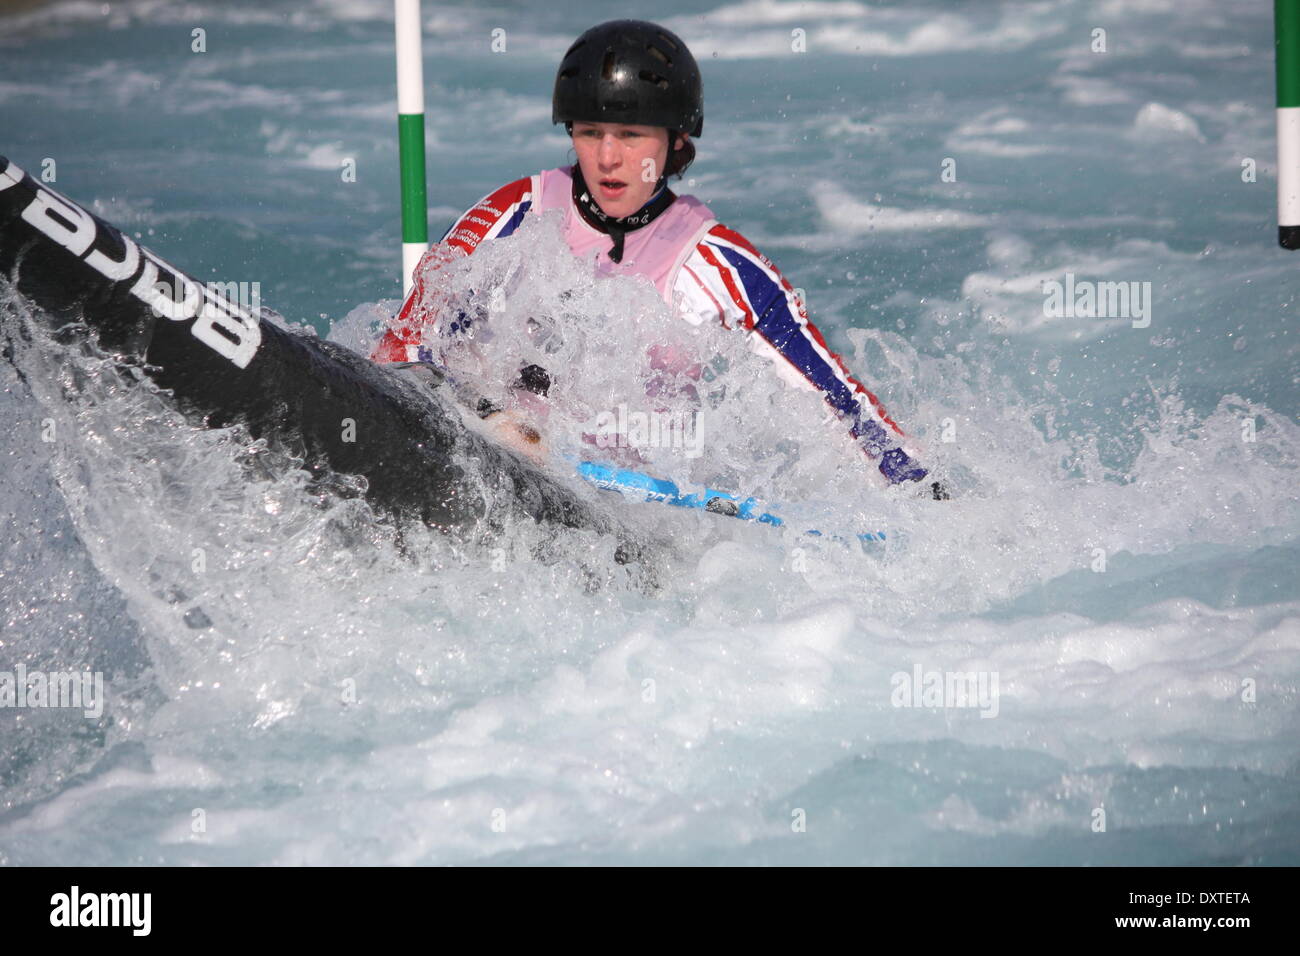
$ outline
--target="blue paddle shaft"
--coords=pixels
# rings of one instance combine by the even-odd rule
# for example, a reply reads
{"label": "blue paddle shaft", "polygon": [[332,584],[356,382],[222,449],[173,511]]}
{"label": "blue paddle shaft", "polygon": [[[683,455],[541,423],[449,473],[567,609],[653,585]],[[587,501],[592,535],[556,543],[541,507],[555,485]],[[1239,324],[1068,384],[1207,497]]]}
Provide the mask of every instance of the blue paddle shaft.
{"label": "blue paddle shaft", "polygon": [[[599,463],[583,461],[576,467],[580,476],[597,487],[618,491],[630,497],[641,497],[644,501],[664,503],[673,506],[707,511],[778,527],[785,525],[783,519],[763,509],[758,500],[752,497],[741,500],[738,496],[712,489],[685,495],[674,482],[628,469],[621,469]],[[871,533],[861,533],[855,536],[862,541],[883,541],[887,537],[883,531]],[[821,531],[810,529],[804,533],[815,536],[824,536]]]}

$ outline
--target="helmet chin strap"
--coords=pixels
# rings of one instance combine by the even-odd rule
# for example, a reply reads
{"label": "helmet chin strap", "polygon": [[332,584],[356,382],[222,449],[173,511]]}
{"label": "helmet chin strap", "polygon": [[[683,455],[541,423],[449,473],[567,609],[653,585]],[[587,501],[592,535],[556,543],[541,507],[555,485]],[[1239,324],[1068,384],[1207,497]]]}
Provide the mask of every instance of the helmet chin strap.
{"label": "helmet chin strap", "polygon": [[602,209],[591,194],[583,176],[579,163],[572,166],[573,199],[584,220],[594,228],[613,237],[613,246],[609,253],[610,259],[618,264],[623,258],[625,234],[647,225],[664,212],[677,197],[666,185],[667,179],[666,175],[660,177],[651,198],[637,211],[625,217],[612,217]]}

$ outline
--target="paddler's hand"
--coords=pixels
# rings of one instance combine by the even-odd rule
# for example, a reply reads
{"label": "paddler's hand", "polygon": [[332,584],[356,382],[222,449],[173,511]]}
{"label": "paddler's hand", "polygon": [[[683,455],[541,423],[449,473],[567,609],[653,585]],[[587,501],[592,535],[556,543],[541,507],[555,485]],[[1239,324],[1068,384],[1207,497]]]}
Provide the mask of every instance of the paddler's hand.
{"label": "paddler's hand", "polygon": [[523,390],[541,397],[547,397],[551,384],[551,379],[549,373],[539,365],[530,364],[521,368],[519,377],[512,387],[518,390]]}
{"label": "paddler's hand", "polygon": [[908,492],[911,497],[922,500],[931,500],[946,501],[952,499],[951,486],[947,480],[933,480],[929,474],[920,478],[910,480],[905,483]]}
{"label": "paddler's hand", "polygon": [[490,421],[494,435],[498,441],[538,463],[544,458],[545,450],[537,425],[537,421],[546,421],[547,407],[543,400],[549,392],[551,380],[547,371],[534,363],[521,368],[519,378],[512,384],[514,404],[509,408],[491,416]]}
{"label": "paddler's hand", "polygon": [[496,442],[520,454],[539,465],[545,457],[545,447],[540,433],[520,411],[514,409],[491,413],[485,420],[488,432]]}

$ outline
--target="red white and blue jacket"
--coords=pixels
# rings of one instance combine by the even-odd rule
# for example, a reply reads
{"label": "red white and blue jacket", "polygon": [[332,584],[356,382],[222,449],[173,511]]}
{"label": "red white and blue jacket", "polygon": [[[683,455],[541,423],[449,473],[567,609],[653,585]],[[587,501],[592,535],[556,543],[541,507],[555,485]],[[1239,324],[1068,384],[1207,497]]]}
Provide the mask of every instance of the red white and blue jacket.
{"label": "red white and blue jacket", "polygon": [[647,225],[625,234],[623,259],[616,264],[607,255],[613,244],[611,236],[592,227],[578,212],[572,196],[572,170],[562,167],[517,180],[487,195],[459,218],[426,254],[416,271],[416,283],[393,327],[383,337],[371,358],[383,362],[427,360],[419,346],[423,327],[444,317],[427,313],[425,286],[440,263],[455,255],[472,254],[483,241],[511,236],[526,216],[560,208],[564,213],[564,233],[571,250],[582,257],[597,251],[598,269],[606,273],[649,277],[669,305],[690,323],[713,322],[752,333],[754,347],[770,356],[784,379],[797,387],[814,388],[849,426],[847,431],[890,483],[920,479],[928,473],[917,461],[909,441],[873,393],[856,380],[809,319],[800,297],[772,263],[740,234],[717,222],[705,205],[692,196],[678,196],[666,210]]}

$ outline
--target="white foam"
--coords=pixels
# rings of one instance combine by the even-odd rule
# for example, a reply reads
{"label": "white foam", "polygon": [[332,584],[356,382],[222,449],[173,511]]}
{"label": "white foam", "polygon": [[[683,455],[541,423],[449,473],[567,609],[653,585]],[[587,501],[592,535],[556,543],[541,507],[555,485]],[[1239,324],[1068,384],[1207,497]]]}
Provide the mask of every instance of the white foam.
{"label": "white foam", "polygon": [[[1058,35],[1065,28],[1051,17],[1034,16],[1024,9],[1008,10],[995,22],[946,13],[935,14],[903,8],[872,7],[855,3],[777,3],[772,0],[755,0],[725,6],[699,17],[683,20],[677,27],[699,47],[718,59],[742,59],[791,56],[800,42],[809,55],[824,52],[865,56],[906,57],[976,50],[1011,50]],[[801,38],[794,34],[795,29],[804,32]]]}
{"label": "white foam", "polygon": [[1157,102],[1150,102],[1139,110],[1133,122],[1133,133],[1146,137],[1155,136],[1169,136],[1179,138],[1190,138],[1200,142],[1205,142],[1205,138],[1195,120],[1183,112],[1166,106]]}
{"label": "white foam", "polygon": [[1082,76],[1067,73],[1053,76],[1048,80],[1051,85],[1063,90],[1063,99],[1070,104],[1080,106],[1103,106],[1131,102],[1132,96],[1127,90],[1113,82],[1102,77]]}
{"label": "white foam", "polygon": [[975,228],[985,225],[988,220],[983,216],[959,210],[936,208],[920,208],[906,209],[865,202],[855,198],[839,186],[832,183],[819,183],[812,186],[811,193],[819,213],[829,226],[840,232],[855,235],[877,232],[885,233]]}

